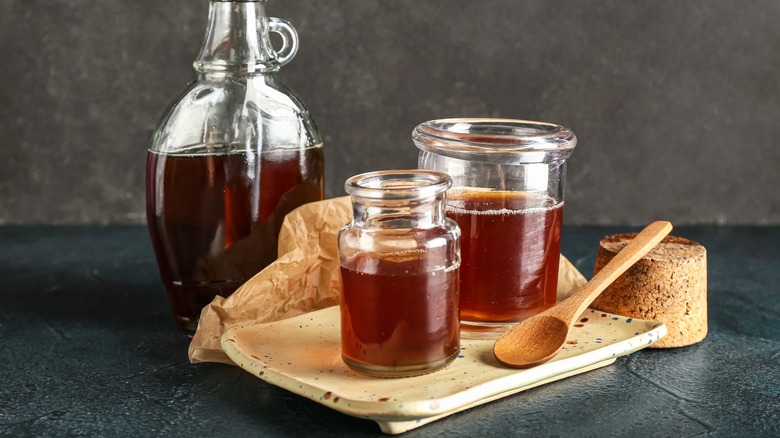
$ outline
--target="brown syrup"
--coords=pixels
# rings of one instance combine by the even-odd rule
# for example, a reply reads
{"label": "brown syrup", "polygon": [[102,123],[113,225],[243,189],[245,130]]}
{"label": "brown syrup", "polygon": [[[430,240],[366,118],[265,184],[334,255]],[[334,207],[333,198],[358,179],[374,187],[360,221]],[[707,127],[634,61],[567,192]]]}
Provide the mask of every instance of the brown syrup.
{"label": "brown syrup", "polygon": [[474,190],[452,191],[448,196],[447,215],[458,223],[462,233],[461,242],[461,260],[460,314],[463,321],[486,322],[508,322],[522,320],[548,308],[555,303],[558,271],[562,217],[562,204],[555,205],[551,199],[545,196],[535,196],[520,192]]}
{"label": "brown syrup", "polygon": [[417,254],[388,258],[358,256],[351,259],[348,267],[341,267],[343,285],[342,304],[342,353],[346,359],[369,366],[402,369],[423,368],[426,364],[439,363],[444,364],[459,351],[458,288],[458,268],[425,270],[432,265],[430,256]]}
{"label": "brown syrup", "polygon": [[147,162],[147,220],[161,275],[177,320],[185,327],[193,329],[202,309],[217,295],[227,296],[249,278],[272,262],[277,257],[277,238],[284,216],[304,203],[323,199],[323,161],[321,148],[311,148],[304,151],[276,151],[262,154],[194,155],[166,155],[149,152]]}

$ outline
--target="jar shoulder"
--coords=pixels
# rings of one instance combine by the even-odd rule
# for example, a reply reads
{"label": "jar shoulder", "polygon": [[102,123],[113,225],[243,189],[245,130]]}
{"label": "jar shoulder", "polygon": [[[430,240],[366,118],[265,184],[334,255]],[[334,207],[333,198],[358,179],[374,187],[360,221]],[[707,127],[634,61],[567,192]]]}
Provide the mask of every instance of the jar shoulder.
{"label": "jar shoulder", "polygon": [[339,234],[339,246],[341,250],[359,253],[393,254],[417,250],[429,250],[446,247],[456,248],[460,235],[460,231],[454,221],[448,221],[439,226],[422,229],[398,229],[364,228],[353,226],[345,226]]}

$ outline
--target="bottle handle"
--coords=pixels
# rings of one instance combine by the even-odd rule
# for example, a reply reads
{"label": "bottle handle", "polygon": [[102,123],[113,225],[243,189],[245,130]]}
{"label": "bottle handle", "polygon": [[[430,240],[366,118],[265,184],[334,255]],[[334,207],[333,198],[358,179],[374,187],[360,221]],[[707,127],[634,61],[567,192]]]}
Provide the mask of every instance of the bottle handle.
{"label": "bottle handle", "polygon": [[269,17],[269,31],[277,33],[282,37],[282,48],[275,52],[280,66],[283,66],[293,59],[297,52],[298,48],[298,34],[294,27],[286,20],[274,17]]}

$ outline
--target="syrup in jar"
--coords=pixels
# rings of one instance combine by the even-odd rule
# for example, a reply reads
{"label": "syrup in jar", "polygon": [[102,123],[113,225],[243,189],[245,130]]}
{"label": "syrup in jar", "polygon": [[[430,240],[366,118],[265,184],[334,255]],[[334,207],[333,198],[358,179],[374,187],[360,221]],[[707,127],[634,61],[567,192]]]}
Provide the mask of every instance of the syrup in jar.
{"label": "syrup in jar", "polygon": [[446,364],[449,358],[459,352],[458,285],[457,268],[445,268],[445,260],[432,265],[433,271],[419,269],[429,265],[430,260],[424,262],[420,259],[431,255],[425,251],[413,254],[403,254],[382,256],[362,255],[346,261],[347,267],[342,266],[341,273],[344,291],[341,302],[344,313],[342,324],[342,355],[352,364],[364,368],[380,366],[396,370],[413,369],[422,365],[437,368]]}
{"label": "syrup in jar", "polygon": [[506,119],[443,119],[424,122],[413,130],[413,140],[420,150],[418,164],[420,168],[444,172],[452,178],[453,185],[448,194],[447,215],[457,222],[462,231],[462,261],[460,293],[461,323],[464,338],[495,339],[517,322],[541,312],[554,304],[556,297],[566,166],[566,161],[576,146],[576,137],[570,129],[551,123]]}
{"label": "syrup in jar", "polygon": [[549,197],[516,192],[457,189],[448,194],[447,215],[458,223],[462,233],[461,246],[461,287],[460,310],[462,319],[477,322],[519,321],[545,310],[555,304],[556,298],[562,218],[562,203],[557,203]]}
{"label": "syrup in jar", "polygon": [[380,377],[402,377],[428,373],[443,368],[458,356],[460,345],[460,327],[458,313],[459,267],[460,263],[458,226],[444,213],[444,196],[451,179],[443,173],[418,170],[373,172],[350,178],[345,187],[352,198],[353,220],[339,233],[339,253],[343,291],[341,295],[341,328],[342,358],[347,365],[360,373]]}

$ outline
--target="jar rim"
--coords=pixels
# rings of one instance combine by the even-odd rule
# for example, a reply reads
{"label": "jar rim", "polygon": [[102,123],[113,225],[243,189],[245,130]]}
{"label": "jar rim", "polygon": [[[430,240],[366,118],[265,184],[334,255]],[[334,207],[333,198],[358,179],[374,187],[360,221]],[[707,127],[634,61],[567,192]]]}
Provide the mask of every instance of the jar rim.
{"label": "jar rim", "polygon": [[571,129],[552,123],[515,119],[493,118],[452,118],[427,121],[417,126],[412,133],[413,140],[417,147],[424,151],[448,157],[474,161],[498,162],[503,164],[546,163],[564,160],[570,156],[577,143],[577,137]]}
{"label": "jar rim", "polygon": [[434,197],[443,193],[453,184],[449,175],[438,171],[415,169],[409,170],[388,170],[367,172],[348,178],[345,183],[345,189],[348,194],[355,197],[378,200],[415,200]]}

